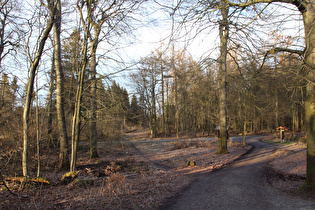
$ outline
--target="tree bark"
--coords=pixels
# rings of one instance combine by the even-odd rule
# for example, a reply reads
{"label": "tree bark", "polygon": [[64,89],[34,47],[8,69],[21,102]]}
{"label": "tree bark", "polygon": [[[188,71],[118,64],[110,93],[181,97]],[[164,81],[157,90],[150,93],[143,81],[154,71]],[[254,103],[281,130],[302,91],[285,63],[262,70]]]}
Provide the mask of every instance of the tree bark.
{"label": "tree bark", "polygon": [[243,128],[243,133],[242,138],[243,136],[242,141],[244,148],[246,145],[246,119],[245,117]]}
{"label": "tree bark", "polygon": [[305,105],[305,110],[306,110],[305,114],[307,130],[307,167],[306,186],[310,188],[315,188],[315,91],[314,87],[315,81],[315,24],[315,10],[314,3],[315,5],[315,0],[308,0],[305,9],[307,11],[302,12],[304,24],[305,36],[305,43],[306,45],[304,58],[305,60],[305,67],[308,73],[307,78],[308,82]]}
{"label": "tree bark", "polygon": [[229,8],[225,1],[221,2],[220,10],[222,17],[219,28],[220,42],[220,47],[219,70],[219,90],[220,88],[219,97],[219,105],[220,135],[218,148],[217,153],[220,154],[224,154],[228,153],[227,146],[227,132],[226,134],[227,126],[227,98],[226,91],[227,93],[226,87],[227,65],[226,61],[227,59],[227,44],[229,36],[229,29],[228,16]]}
{"label": "tree bark", "polygon": [[294,132],[299,132],[300,125],[299,120],[299,109],[298,105],[294,103],[293,105],[292,118],[292,127]]}
{"label": "tree bark", "polygon": [[92,82],[91,87],[91,107],[90,136],[90,158],[95,158],[99,157],[97,151],[97,109],[96,96],[97,92],[96,65],[96,51],[98,43],[98,41],[99,31],[95,29],[95,34],[94,39],[91,43],[90,53],[91,57],[90,63],[91,79]]}
{"label": "tree bark", "polygon": [[40,162],[40,136],[41,134],[40,130],[39,115],[39,105],[38,84],[38,75],[36,78],[36,93],[37,91],[36,98],[36,131],[37,147],[37,177],[40,177],[40,172],[41,168],[40,167],[41,163]]}
{"label": "tree bark", "polygon": [[[53,118],[52,113],[53,105],[53,101],[54,83],[54,74],[55,68],[54,70],[54,65],[53,65],[52,64],[51,69],[50,77],[49,88],[47,102],[47,114],[48,112],[47,121],[47,134],[49,138],[49,140],[48,147],[49,145],[49,144],[52,139],[52,126]],[[52,56],[52,63],[54,64],[54,60],[54,56]]]}
{"label": "tree bark", "polygon": [[59,162],[59,170],[68,170],[70,165],[68,151],[68,143],[66,127],[64,107],[64,77],[62,68],[61,63],[61,43],[60,39],[61,29],[61,5],[60,0],[56,0],[56,7],[50,9],[55,10],[54,33],[54,58],[55,64],[54,62],[56,73],[56,81],[57,87],[56,98],[57,118],[60,142]]}

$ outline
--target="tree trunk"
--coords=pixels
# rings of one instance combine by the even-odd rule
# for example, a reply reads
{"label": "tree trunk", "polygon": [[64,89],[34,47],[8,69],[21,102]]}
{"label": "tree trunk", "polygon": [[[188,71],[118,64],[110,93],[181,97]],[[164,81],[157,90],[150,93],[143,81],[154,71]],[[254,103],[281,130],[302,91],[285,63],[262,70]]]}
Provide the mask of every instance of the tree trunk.
{"label": "tree trunk", "polygon": [[90,67],[92,84],[91,85],[91,107],[90,136],[90,158],[95,158],[99,157],[97,151],[97,124],[96,119],[97,121],[97,117],[96,110],[97,112],[96,95],[97,91],[96,70],[96,51],[98,42],[97,38],[99,33],[96,33],[95,37],[91,44],[90,55],[91,53]]}
{"label": "tree trunk", "polygon": [[226,63],[227,55],[227,44],[229,36],[228,14],[229,8],[223,0],[221,4],[220,10],[222,17],[219,28],[220,42],[220,47],[219,70],[219,90],[220,88],[219,97],[219,105],[220,135],[218,149],[217,153],[220,154],[224,154],[228,153],[227,146],[227,137],[226,133],[227,127],[227,104],[226,85],[227,67]]}
{"label": "tree trunk", "polygon": [[54,33],[54,57],[55,64],[54,62],[56,73],[56,81],[57,87],[56,98],[57,118],[60,142],[59,165],[59,170],[68,170],[70,165],[69,161],[68,148],[68,143],[66,127],[64,107],[64,77],[62,68],[61,63],[61,43],[60,39],[61,29],[61,7],[60,0],[56,0],[56,8],[50,8],[55,10]]}
{"label": "tree trunk", "polygon": [[306,187],[310,187],[315,188],[315,91],[314,87],[315,79],[315,27],[315,7],[314,9],[315,0],[309,0],[308,4],[306,4],[306,11],[304,11],[303,16],[305,35],[305,44],[306,42],[305,55],[306,70],[308,73],[307,78],[309,82],[307,89],[305,105],[305,111],[306,109],[305,115],[307,130],[307,166]]}
{"label": "tree trunk", "polygon": [[[70,172],[75,171],[76,167],[77,155],[77,148],[79,143],[80,137],[81,114],[81,104],[83,92],[84,77],[85,73],[88,63],[88,58],[87,54],[88,46],[87,48],[88,43],[87,30],[85,30],[84,33],[84,37],[82,51],[82,63],[83,64],[79,65],[79,61],[75,55],[75,62],[76,64],[75,69],[78,73],[78,80],[77,85],[76,100],[74,105],[74,109],[72,125],[71,146],[71,153],[70,168]],[[81,66],[81,69],[78,67]],[[78,42],[80,39],[79,37]]]}
{"label": "tree trunk", "polygon": [[156,117],[156,109],[155,92],[155,78],[153,77],[150,79],[152,80],[151,87],[151,99],[150,116],[150,138],[156,138],[157,134]]}
{"label": "tree trunk", "polygon": [[174,53],[175,55],[174,49],[174,45],[172,45],[172,63],[172,67],[174,75],[175,97],[175,127],[176,137],[178,140],[179,136],[179,118],[178,101],[178,79],[177,68],[175,66]]}
{"label": "tree trunk", "polygon": [[246,146],[246,119],[245,117],[243,128],[243,138],[242,143],[243,141],[243,146]]}
{"label": "tree trunk", "polygon": [[166,132],[165,117],[165,109],[164,94],[164,74],[162,62],[162,54],[160,58],[161,66],[161,83],[162,93],[161,91],[162,97],[162,130],[164,138],[166,136]]}
{"label": "tree trunk", "polygon": [[81,105],[83,90],[84,78],[86,67],[88,62],[87,53],[87,38],[85,38],[83,53],[84,55],[84,59],[83,64],[81,68],[81,71],[78,71],[78,78],[79,82],[78,83],[76,96],[75,107],[73,118],[72,127],[71,148],[71,152],[70,171],[75,171],[76,166],[77,154],[77,149],[80,137],[81,114]]}
{"label": "tree trunk", "polygon": [[34,87],[34,82],[37,68],[39,64],[40,59],[42,55],[45,44],[53,25],[53,18],[51,17],[40,41],[39,47],[34,60],[31,63],[30,73],[26,92],[26,99],[23,114],[23,145],[22,160],[22,164],[23,176],[28,176],[28,125],[31,103]]}
{"label": "tree trunk", "polygon": [[276,127],[279,127],[280,126],[279,121],[279,104],[278,95],[278,91],[276,87],[275,94],[275,101],[276,99],[275,103],[275,107],[276,111],[275,109],[276,114],[275,117],[276,117],[275,122]]}
{"label": "tree trunk", "polygon": [[[49,88],[47,102],[47,114],[48,112],[47,121],[47,134],[49,139],[48,144],[48,148],[49,146],[49,145],[52,140],[52,126],[53,118],[52,113],[53,105],[53,101],[54,83],[54,65],[53,65],[52,64],[50,76]],[[54,64],[54,60],[54,56],[52,56],[52,63]]]}
{"label": "tree trunk", "polygon": [[[77,154],[77,147],[79,142],[80,132],[80,120],[81,104],[82,94],[81,81],[80,83],[77,90],[76,100],[74,113],[72,125],[72,129],[71,148],[71,156],[70,167],[70,171],[75,171],[76,166]],[[81,77],[83,76],[81,75],[78,76]],[[82,79],[80,77],[80,82]]]}
{"label": "tree trunk", "polygon": [[[33,90],[33,84],[35,75],[35,71],[36,69],[33,70],[32,66],[31,69],[30,77],[28,80],[27,94],[24,108],[23,117],[23,147],[22,160],[22,164],[23,176],[28,176],[28,128],[29,126],[28,125],[30,109],[31,102]],[[33,72],[34,70],[34,74]]]}
{"label": "tree trunk", "polygon": [[38,85],[38,75],[36,78],[36,93],[37,91],[36,98],[36,131],[37,147],[37,177],[40,177],[40,159],[40,139],[41,131],[40,133],[39,115],[39,104]]}
{"label": "tree trunk", "polygon": [[297,104],[293,104],[292,119],[292,127],[294,132],[298,132],[299,130],[299,108]]}
{"label": "tree trunk", "polygon": [[169,103],[169,82],[170,81],[166,80],[166,102],[167,100],[166,108],[167,106],[166,110],[165,121],[166,135],[169,136],[170,136],[170,129],[169,114],[170,111],[169,108],[170,110],[169,106],[170,108]]}

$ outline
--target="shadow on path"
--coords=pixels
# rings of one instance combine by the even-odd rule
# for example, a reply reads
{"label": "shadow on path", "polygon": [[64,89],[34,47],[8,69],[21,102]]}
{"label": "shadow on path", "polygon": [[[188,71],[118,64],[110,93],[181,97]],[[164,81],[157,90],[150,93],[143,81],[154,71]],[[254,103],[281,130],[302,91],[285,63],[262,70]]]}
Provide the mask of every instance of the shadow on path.
{"label": "shadow on path", "polygon": [[275,150],[276,146],[266,143],[260,142],[258,137],[254,138],[252,136],[248,141],[255,149],[249,154],[240,160],[235,162],[231,167],[220,170],[216,172],[203,175],[189,186],[186,190],[181,193],[176,197],[169,199],[166,205],[162,206],[161,209],[243,209],[287,209],[315,209],[315,202],[290,195],[271,187],[266,181],[267,164],[270,160],[272,154]]}

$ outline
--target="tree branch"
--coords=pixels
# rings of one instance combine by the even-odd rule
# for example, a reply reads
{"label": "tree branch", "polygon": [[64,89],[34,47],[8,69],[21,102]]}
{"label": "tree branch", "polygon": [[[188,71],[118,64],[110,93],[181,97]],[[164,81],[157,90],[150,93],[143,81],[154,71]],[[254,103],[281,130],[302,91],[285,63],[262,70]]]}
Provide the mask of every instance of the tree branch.
{"label": "tree branch", "polygon": [[283,3],[287,3],[295,5],[302,14],[306,12],[307,10],[305,5],[303,1],[301,0],[251,0],[241,3],[236,3],[228,1],[227,2],[229,6],[233,6],[245,8],[252,5],[260,3],[272,3],[276,2]]}
{"label": "tree branch", "polygon": [[262,64],[259,69],[257,73],[253,76],[255,77],[262,69],[266,60],[267,56],[270,54],[275,54],[279,52],[287,52],[293,54],[297,54],[301,56],[302,57],[304,57],[304,54],[305,50],[301,51],[303,50],[297,50],[285,48],[274,48],[269,50],[265,53]]}

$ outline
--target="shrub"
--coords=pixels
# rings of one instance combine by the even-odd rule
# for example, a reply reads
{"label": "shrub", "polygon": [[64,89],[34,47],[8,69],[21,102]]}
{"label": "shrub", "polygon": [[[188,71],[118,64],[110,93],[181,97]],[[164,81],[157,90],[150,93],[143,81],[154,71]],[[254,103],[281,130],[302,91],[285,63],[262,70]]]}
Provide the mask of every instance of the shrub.
{"label": "shrub", "polygon": [[110,176],[103,180],[103,182],[102,193],[109,197],[114,196],[122,195],[123,194],[127,194],[129,191],[128,185],[127,185],[125,176],[122,174],[118,173],[114,173],[110,175]]}

